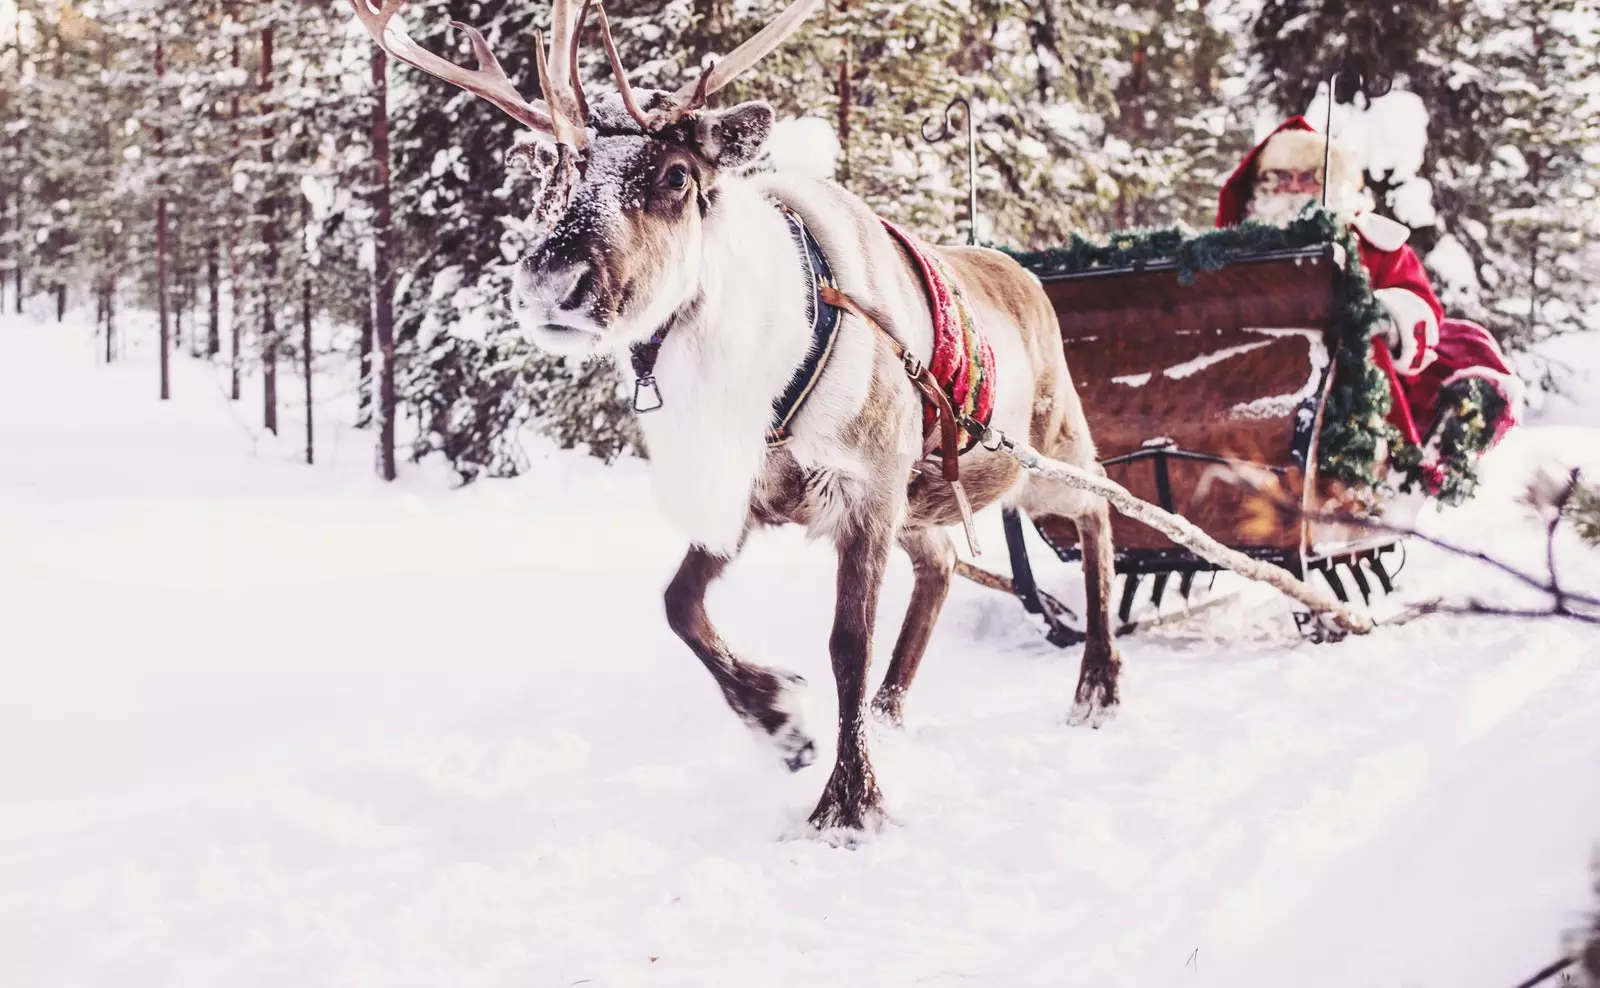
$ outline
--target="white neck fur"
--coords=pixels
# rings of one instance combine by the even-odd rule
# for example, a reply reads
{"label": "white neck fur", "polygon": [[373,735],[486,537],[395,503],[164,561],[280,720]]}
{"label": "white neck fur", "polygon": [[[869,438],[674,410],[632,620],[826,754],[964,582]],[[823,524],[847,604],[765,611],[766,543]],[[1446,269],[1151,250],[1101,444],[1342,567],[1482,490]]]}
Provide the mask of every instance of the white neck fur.
{"label": "white neck fur", "polygon": [[779,211],[745,180],[724,176],[716,203],[704,221],[699,305],[672,328],[661,348],[655,370],[664,405],[657,411],[641,415],[655,493],[664,512],[696,544],[714,553],[732,557],[744,532],[751,492],[767,456],[765,437],[775,399],[782,393],[810,346],[811,332],[805,317],[808,285],[787,223]]}

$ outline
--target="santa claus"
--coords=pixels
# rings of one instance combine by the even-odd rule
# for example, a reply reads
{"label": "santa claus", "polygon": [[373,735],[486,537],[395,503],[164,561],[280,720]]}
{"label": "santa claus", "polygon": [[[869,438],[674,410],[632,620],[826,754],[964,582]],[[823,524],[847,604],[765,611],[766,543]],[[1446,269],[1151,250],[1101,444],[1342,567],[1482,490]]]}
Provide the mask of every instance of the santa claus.
{"label": "santa claus", "polygon": [[1218,228],[1249,220],[1282,225],[1298,216],[1311,202],[1323,200],[1325,187],[1327,208],[1358,235],[1361,261],[1369,276],[1373,292],[1385,315],[1385,325],[1374,343],[1374,358],[1389,377],[1396,397],[1393,422],[1410,443],[1421,444],[1418,423],[1429,432],[1436,421],[1441,389],[1466,377],[1484,377],[1507,401],[1507,412],[1495,426],[1495,440],[1520,417],[1522,388],[1489,332],[1473,323],[1446,319],[1419,258],[1407,243],[1411,230],[1401,223],[1369,211],[1360,161],[1351,148],[1336,140],[1331,145],[1299,115],[1285,122],[1246,155],[1222,188],[1216,222]]}

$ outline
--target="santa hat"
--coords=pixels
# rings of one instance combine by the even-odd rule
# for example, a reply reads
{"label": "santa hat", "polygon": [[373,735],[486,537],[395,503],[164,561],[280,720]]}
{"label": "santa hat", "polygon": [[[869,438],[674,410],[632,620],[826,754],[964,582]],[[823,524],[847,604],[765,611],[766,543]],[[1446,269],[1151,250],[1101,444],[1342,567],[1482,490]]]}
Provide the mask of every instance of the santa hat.
{"label": "santa hat", "polygon": [[[1296,116],[1284,122],[1263,141],[1250,150],[1223,186],[1216,221],[1216,227],[1235,225],[1244,219],[1246,208],[1254,193],[1257,176],[1263,169],[1315,170],[1321,177],[1327,143],[1303,116]],[[1327,151],[1329,178],[1324,182],[1327,192],[1327,204],[1335,213],[1356,211],[1361,204],[1362,169],[1358,156],[1348,144],[1335,140]]]}

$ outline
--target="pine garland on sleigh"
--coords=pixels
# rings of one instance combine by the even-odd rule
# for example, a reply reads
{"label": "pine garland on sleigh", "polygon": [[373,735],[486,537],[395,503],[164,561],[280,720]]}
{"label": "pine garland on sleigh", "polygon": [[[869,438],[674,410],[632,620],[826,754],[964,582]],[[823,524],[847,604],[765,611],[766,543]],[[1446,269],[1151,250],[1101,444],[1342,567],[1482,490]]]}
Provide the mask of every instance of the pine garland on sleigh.
{"label": "pine garland on sleigh", "polygon": [[[1341,301],[1326,342],[1336,361],[1318,444],[1318,470],[1322,477],[1349,485],[1379,489],[1391,484],[1401,492],[1420,490],[1450,505],[1469,499],[1477,485],[1476,460],[1493,443],[1497,425],[1508,410],[1504,398],[1480,378],[1468,378],[1445,387],[1439,397],[1440,421],[1419,446],[1406,441],[1389,420],[1393,398],[1388,378],[1372,359],[1371,338],[1380,331],[1383,315],[1361,262],[1343,265]],[[1075,235],[1067,245],[1039,251],[1022,251],[999,247],[1040,276],[1129,267],[1137,263],[1175,262],[1180,283],[1191,283],[1199,272],[1218,270],[1239,256],[1337,243],[1347,259],[1360,257],[1357,236],[1323,209],[1312,208],[1284,226],[1247,222],[1198,234],[1179,228],[1119,230],[1100,243]]]}

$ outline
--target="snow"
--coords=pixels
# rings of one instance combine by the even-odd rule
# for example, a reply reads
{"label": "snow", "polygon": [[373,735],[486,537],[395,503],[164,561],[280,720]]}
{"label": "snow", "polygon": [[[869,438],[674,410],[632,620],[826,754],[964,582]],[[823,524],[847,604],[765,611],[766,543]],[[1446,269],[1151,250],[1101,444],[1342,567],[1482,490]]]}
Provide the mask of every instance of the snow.
{"label": "snow", "polygon": [[1444,234],[1426,257],[1427,268],[1439,277],[1448,287],[1458,290],[1471,290],[1478,286],[1477,274],[1471,256],[1459,239],[1450,234]]}
{"label": "snow", "polygon": [[1547,340],[1527,352],[1512,354],[1513,367],[1526,379],[1537,380],[1548,376],[1554,386],[1553,390],[1529,388],[1529,402],[1538,421],[1554,425],[1586,425],[1600,422],[1600,332],[1589,331],[1557,336]]}
{"label": "snow", "polygon": [[1272,340],[1264,340],[1234,346],[1211,352],[1167,368],[1162,372],[1165,377],[1176,380],[1186,378],[1206,368],[1229,359],[1261,348],[1271,344]]}
{"label": "snow", "polygon": [[814,117],[778,119],[773,126],[765,147],[774,167],[778,172],[820,179],[833,178],[840,147],[839,142],[832,126],[828,121]]}
{"label": "snow", "polygon": [[[1589,905],[1587,864],[1600,829],[1600,673],[1593,631],[1562,624],[1434,617],[1335,645],[1301,644],[1280,601],[1258,592],[1126,639],[1123,712],[1099,732],[1064,727],[1079,655],[1051,648],[1013,600],[965,583],[955,588],[909,701],[906,730],[875,729],[872,750],[896,825],[852,851],[782,836],[812,808],[830,759],[790,776],[724,706],[708,675],[667,630],[658,598],[682,548],[650,504],[641,462],[611,467],[531,442],[526,477],[451,490],[442,470],[408,465],[395,486],[371,478],[369,436],[340,424],[351,389],[326,385],[318,467],[299,464],[297,413],[286,407],[282,439],[258,433],[259,395],[230,405],[209,365],[175,357],[173,402],[159,403],[148,327],[135,326],[123,363],[101,366],[87,321],[59,326],[0,319],[0,655],[0,966],[8,986],[303,985],[1153,985],[1435,986],[1514,983],[1547,962]],[[757,538],[711,597],[712,616],[743,655],[805,675],[810,724],[834,721],[826,645],[834,563],[828,547],[783,532]],[[1552,451],[1600,466],[1600,407],[1590,401],[1561,421],[1516,431],[1491,458],[1479,500],[1423,522],[1437,531],[1535,565],[1534,521],[1513,503],[1520,481]],[[1402,580],[1408,599],[1455,593],[1510,594],[1482,571],[1414,546]],[[909,565],[897,557],[885,589],[877,638],[880,672],[909,592]],[[1043,583],[1072,604],[1081,598],[1076,572],[1035,556]],[[1568,579],[1600,586],[1600,557],[1564,543]],[[1002,545],[997,518],[985,514],[983,544]]]}
{"label": "snow", "polygon": [[[1388,177],[1389,182],[1396,186],[1391,199],[1397,217],[1411,227],[1430,226],[1436,221],[1431,182],[1419,178],[1427,145],[1429,114],[1420,96],[1410,91],[1397,89],[1370,101],[1360,98],[1354,103],[1335,105],[1331,120],[1331,131],[1336,141],[1350,145],[1368,174]],[[1305,111],[1306,118],[1319,132],[1328,126],[1327,88],[1324,83]]]}

